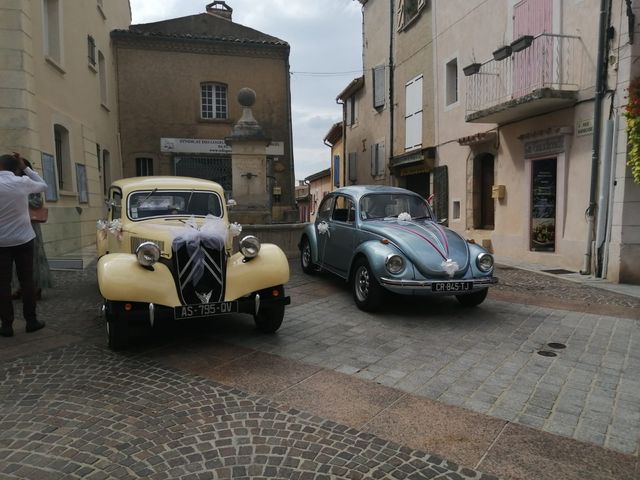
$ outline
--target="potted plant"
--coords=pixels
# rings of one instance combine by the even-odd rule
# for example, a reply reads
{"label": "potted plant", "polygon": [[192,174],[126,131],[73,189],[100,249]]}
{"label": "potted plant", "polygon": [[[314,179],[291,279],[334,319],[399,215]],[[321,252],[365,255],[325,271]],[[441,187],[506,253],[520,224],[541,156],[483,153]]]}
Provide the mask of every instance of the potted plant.
{"label": "potted plant", "polygon": [[467,76],[473,75],[478,73],[479,72],[482,65],[483,64],[475,62],[470,64],[463,68],[464,75]]}
{"label": "potted plant", "polygon": [[532,44],[534,37],[531,35],[524,35],[517,39],[510,44],[512,52],[518,52],[523,50],[527,48]]}
{"label": "potted plant", "polygon": [[493,56],[496,61],[500,61],[505,59],[511,55],[512,51],[511,47],[510,45],[506,45],[501,47],[500,47],[493,52]]}

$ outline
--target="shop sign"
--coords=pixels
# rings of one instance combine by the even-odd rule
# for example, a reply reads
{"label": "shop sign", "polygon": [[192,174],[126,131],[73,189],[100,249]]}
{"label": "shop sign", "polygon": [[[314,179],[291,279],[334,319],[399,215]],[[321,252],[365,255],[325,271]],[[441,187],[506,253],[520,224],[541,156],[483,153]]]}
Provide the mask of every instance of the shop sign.
{"label": "shop sign", "polygon": [[565,135],[557,135],[555,136],[547,137],[542,139],[525,142],[524,147],[524,158],[534,158],[559,153],[565,151],[565,145],[564,143]]}
{"label": "shop sign", "polygon": [[404,167],[400,169],[400,176],[406,176],[419,174],[423,173],[427,173],[430,171],[427,165],[422,164],[420,165],[416,165],[412,166]]}
{"label": "shop sign", "polygon": [[576,136],[585,136],[593,134],[593,119],[587,119],[579,120],[576,125]]}
{"label": "shop sign", "polygon": [[[161,138],[161,152],[170,153],[187,153],[210,154],[231,154],[233,149],[222,139],[206,139],[184,138]],[[280,141],[270,143],[267,147],[266,155],[271,156],[284,156],[284,142]]]}

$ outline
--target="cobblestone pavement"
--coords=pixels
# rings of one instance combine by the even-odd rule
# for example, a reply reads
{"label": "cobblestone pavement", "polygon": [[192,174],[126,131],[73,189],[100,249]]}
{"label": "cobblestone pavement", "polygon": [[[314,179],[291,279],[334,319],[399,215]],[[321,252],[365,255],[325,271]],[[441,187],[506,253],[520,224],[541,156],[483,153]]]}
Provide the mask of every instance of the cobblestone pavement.
{"label": "cobblestone pavement", "polygon": [[[100,302],[93,268],[80,272],[56,272],[56,288],[47,292],[39,311],[48,328],[26,336],[17,319],[17,336],[0,344],[0,478],[90,478],[356,478],[480,478],[483,464],[467,463],[473,471],[381,438],[386,436],[307,414],[270,400],[268,395],[250,395],[148,359],[148,353],[172,346],[176,357],[183,355],[190,332],[159,331],[150,339],[138,339],[128,353],[115,355],[104,349],[103,326],[98,314]],[[535,462],[527,475],[503,470],[505,478],[640,478],[638,451],[640,424],[640,308],[637,299],[517,269],[499,269],[502,283],[479,309],[462,309],[454,299],[421,300],[392,297],[380,314],[372,315],[357,310],[344,283],[327,275],[305,276],[294,262],[288,291],[293,300],[278,335],[264,336],[254,331],[251,319],[231,317],[196,327],[191,335],[272,354],[300,364],[325,369],[400,392],[398,404],[410,394],[483,414],[492,421],[512,422],[634,455],[635,473],[586,474],[537,476]],[[537,355],[542,349],[556,353],[555,358]],[[563,343],[566,349],[548,347],[551,342]]]}
{"label": "cobblestone pavement", "polygon": [[0,476],[4,479],[153,479],[189,479],[196,480],[224,478],[336,479],[341,478],[447,479],[456,480],[493,478],[459,466],[434,456],[398,445],[336,423],[291,409],[285,410],[273,402],[154,364],[112,354],[103,349],[79,346],[71,346],[14,361],[0,370]]}
{"label": "cobblestone pavement", "polygon": [[[291,307],[277,338],[240,335],[226,338],[238,344],[340,372],[499,418],[631,454],[637,454],[640,436],[640,322],[632,319],[488,300],[479,309],[462,309],[453,298],[427,300],[392,296],[381,314],[369,314],[356,309],[347,286],[323,274],[319,280],[306,280],[316,285],[325,283],[336,287],[329,296]],[[633,314],[639,303],[633,298],[528,272],[510,272],[504,289],[528,289],[527,285],[536,285],[557,298],[581,298],[583,310],[589,310],[591,302],[623,307]],[[305,277],[296,273],[292,284],[305,285]],[[550,358],[539,354],[550,351]],[[560,348],[549,347],[558,342]]]}

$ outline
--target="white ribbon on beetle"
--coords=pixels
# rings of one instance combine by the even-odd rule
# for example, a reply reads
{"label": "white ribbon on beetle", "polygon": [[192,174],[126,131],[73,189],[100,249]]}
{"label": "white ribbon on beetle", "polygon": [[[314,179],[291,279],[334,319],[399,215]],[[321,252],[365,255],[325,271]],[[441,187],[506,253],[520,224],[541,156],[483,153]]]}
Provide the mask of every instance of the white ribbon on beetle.
{"label": "white ribbon on beetle", "polygon": [[207,215],[203,224],[200,227],[193,216],[185,221],[185,226],[177,237],[172,241],[172,248],[177,251],[185,245],[189,256],[193,265],[193,274],[191,280],[194,286],[198,283],[204,274],[205,262],[205,253],[203,248],[217,249],[222,251],[228,238],[238,236],[242,230],[242,226],[237,223],[227,225],[221,218],[211,215]]}
{"label": "white ribbon on beetle", "polygon": [[106,238],[108,232],[116,236],[118,240],[122,240],[122,227],[120,219],[115,219],[111,221],[103,220],[97,220],[97,228],[102,238]]}
{"label": "white ribbon on beetle", "polygon": [[322,235],[327,234],[330,238],[330,233],[329,226],[326,221],[321,221],[317,226],[318,233]]}

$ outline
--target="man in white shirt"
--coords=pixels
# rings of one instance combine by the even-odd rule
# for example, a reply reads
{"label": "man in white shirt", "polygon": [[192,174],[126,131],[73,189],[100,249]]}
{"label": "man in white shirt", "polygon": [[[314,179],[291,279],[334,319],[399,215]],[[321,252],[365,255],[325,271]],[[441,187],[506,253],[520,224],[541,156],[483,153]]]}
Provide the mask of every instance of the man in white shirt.
{"label": "man in white shirt", "polygon": [[[13,336],[13,326],[14,314],[11,293],[11,280],[13,264],[15,263],[17,275],[21,286],[23,303],[23,315],[26,321],[26,332],[33,332],[45,327],[44,323],[36,319],[36,293],[33,276],[33,253],[35,233],[31,225],[28,200],[29,194],[44,192],[47,186],[40,176],[30,168],[25,165],[24,160],[17,154],[0,156],[0,322],[0,336],[9,337]],[[20,170],[24,172],[25,176],[18,176],[14,173]]]}

